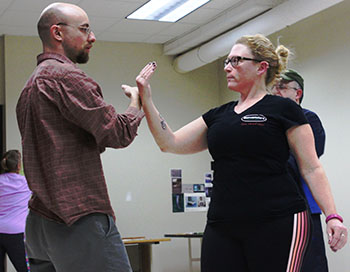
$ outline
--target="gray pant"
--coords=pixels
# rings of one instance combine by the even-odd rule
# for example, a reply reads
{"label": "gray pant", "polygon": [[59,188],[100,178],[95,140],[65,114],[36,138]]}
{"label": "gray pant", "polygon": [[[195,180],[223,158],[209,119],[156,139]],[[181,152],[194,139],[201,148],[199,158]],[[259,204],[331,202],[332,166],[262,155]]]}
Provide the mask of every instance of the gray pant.
{"label": "gray pant", "polygon": [[116,226],[111,216],[104,214],[96,213],[85,216],[80,219],[71,226],[50,221],[34,212],[29,212],[26,223],[26,247],[31,269],[31,272],[128,272],[132,271],[126,251],[126,250]]}

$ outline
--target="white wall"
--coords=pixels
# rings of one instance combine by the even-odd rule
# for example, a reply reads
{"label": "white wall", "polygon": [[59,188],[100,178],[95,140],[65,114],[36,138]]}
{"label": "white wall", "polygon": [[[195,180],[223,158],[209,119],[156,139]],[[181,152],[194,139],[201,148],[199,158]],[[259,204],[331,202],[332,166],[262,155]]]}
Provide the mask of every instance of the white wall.
{"label": "white wall", "polygon": [[4,53],[3,55],[4,49],[4,38],[2,35],[0,38],[0,104],[3,105],[5,101],[4,94],[5,83],[4,78],[5,74],[4,67]]}
{"label": "white wall", "polygon": [[[183,168],[183,183],[201,183],[204,179],[204,173],[210,171],[210,157],[207,151],[195,155],[181,156],[161,153],[153,140],[144,119],[140,127],[138,135],[129,148],[117,150],[109,149],[102,156],[105,174],[107,180],[111,201],[117,217],[117,224],[122,236],[146,236],[150,238],[163,238],[164,233],[171,233],[191,231],[203,231],[205,224],[206,216],[205,212],[172,214],[172,207],[170,173],[170,168]],[[121,112],[126,109],[129,101],[120,89],[121,83],[135,84],[135,77],[144,65],[148,62],[154,60],[158,63],[158,70],[152,80],[154,100],[163,116],[171,127],[175,130],[196,118],[219,103],[217,76],[217,64],[211,64],[199,70],[183,75],[176,73],[172,67],[172,59],[162,55],[162,48],[158,45],[113,43],[109,42],[97,42],[92,49],[90,60],[88,64],[82,65],[82,69],[100,83],[105,99],[116,107],[117,111]],[[6,98],[6,130],[7,149],[14,148],[20,148],[20,138],[15,115],[15,108],[20,91],[36,65],[36,55],[42,50],[38,38],[5,36]],[[170,242],[166,242],[153,246],[153,272],[188,271],[187,239],[174,239]],[[199,243],[195,243],[194,252],[199,252]],[[132,201],[126,201],[127,194],[131,194]]]}

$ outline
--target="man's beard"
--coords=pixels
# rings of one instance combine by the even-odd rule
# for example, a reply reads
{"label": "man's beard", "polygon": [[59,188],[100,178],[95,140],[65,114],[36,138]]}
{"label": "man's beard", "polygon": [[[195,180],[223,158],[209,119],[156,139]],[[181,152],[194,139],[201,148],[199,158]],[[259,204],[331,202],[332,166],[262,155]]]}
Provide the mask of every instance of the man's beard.
{"label": "man's beard", "polygon": [[89,54],[83,51],[81,51],[80,54],[79,53],[76,57],[76,63],[83,64],[88,62],[89,58]]}
{"label": "man's beard", "polygon": [[73,49],[66,46],[64,46],[65,55],[69,58],[72,62],[82,64],[87,63],[89,59],[89,55],[88,52],[85,52],[84,49],[81,50],[77,52],[77,51]]}

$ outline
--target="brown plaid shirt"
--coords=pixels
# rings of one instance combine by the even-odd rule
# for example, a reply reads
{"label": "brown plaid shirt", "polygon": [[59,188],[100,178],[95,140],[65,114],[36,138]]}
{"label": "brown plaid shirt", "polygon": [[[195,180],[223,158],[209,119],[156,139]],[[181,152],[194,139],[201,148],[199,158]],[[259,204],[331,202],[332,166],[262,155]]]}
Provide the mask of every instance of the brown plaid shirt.
{"label": "brown plaid shirt", "polygon": [[38,56],[38,65],[22,91],[16,109],[18,123],[22,139],[24,170],[30,188],[34,194],[29,204],[30,209],[50,219],[70,225],[83,216],[95,212],[107,213],[114,216],[108,194],[100,157],[100,153],[104,151],[106,147],[121,148],[128,146],[133,140],[137,134],[137,129],[144,114],[134,107],[129,107],[124,114],[118,114],[113,107],[104,101],[99,85],[82,71],[72,62],[63,55],[45,53]]}

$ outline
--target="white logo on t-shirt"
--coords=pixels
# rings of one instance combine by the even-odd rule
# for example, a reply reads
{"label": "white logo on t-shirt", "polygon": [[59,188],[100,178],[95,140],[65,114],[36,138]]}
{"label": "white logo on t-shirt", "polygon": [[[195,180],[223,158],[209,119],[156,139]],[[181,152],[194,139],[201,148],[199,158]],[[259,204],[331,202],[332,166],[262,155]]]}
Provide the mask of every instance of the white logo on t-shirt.
{"label": "white logo on t-shirt", "polygon": [[267,119],[264,115],[260,114],[250,114],[243,116],[241,119],[242,122],[246,122],[249,123],[253,122],[255,123],[259,122],[259,123],[268,121],[267,120]]}

